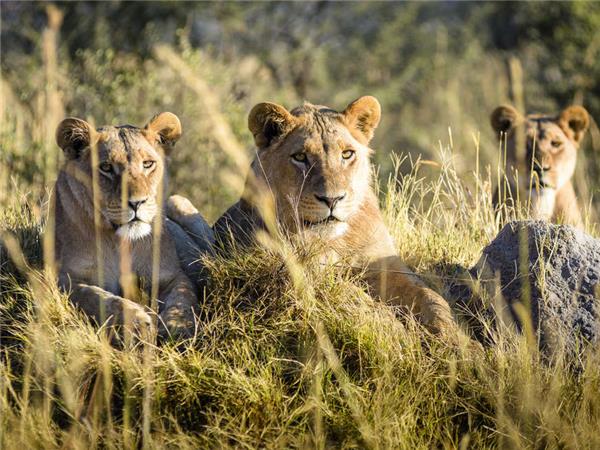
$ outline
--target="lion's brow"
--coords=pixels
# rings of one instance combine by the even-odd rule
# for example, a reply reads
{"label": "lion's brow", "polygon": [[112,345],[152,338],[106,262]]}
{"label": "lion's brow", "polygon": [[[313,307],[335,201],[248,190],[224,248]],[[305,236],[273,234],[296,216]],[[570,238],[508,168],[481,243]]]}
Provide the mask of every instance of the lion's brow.
{"label": "lion's brow", "polygon": [[129,125],[128,125],[118,127],[118,132],[119,140],[123,143],[128,159],[130,159],[133,150],[135,150],[135,144],[136,138],[140,137],[140,129]]}
{"label": "lion's brow", "polygon": [[541,140],[545,137],[546,132],[546,128],[543,126],[546,124],[553,121],[552,118],[545,116],[540,116],[542,117],[537,117],[531,118],[529,119],[535,123],[536,133],[536,139]]}
{"label": "lion's brow", "polygon": [[314,115],[314,122],[316,127],[319,131],[322,136],[324,137],[328,134],[334,131],[334,126],[330,118],[322,114],[316,113]]}
{"label": "lion's brow", "polygon": [[305,115],[308,127],[319,134],[323,143],[329,141],[336,130],[335,122],[339,113],[335,112],[335,115],[328,112],[324,113],[314,107],[309,109]]}
{"label": "lion's brow", "polygon": [[544,139],[545,135],[545,130],[543,126],[542,125],[542,121],[538,120],[537,123],[537,138],[540,140]]}

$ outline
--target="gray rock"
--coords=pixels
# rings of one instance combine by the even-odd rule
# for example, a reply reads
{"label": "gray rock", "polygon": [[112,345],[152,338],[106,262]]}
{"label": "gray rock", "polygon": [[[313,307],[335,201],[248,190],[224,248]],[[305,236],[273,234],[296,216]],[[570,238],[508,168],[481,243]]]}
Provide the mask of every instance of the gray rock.
{"label": "gray rock", "polygon": [[[530,320],[542,349],[553,353],[558,350],[564,350],[568,353],[575,352],[584,342],[598,342],[600,335],[600,324],[598,319],[600,311],[600,241],[570,226],[556,225],[541,221],[520,221],[507,224],[490,244],[485,248],[479,261],[469,272],[479,286],[477,290],[481,295],[471,295],[469,307],[492,314],[497,323],[499,317],[507,318],[522,331],[526,320]],[[464,301],[467,297],[464,290],[457,296]],[[529,310],[530,318],[522,314]]]}

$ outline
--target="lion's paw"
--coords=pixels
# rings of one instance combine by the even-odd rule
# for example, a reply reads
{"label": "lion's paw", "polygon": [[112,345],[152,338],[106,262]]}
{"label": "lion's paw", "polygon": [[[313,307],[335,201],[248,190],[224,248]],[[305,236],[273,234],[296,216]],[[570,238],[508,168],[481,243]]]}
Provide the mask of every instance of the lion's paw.
{"label": "lion's paw", "polygon": [[159,317],[158,335],[160,340],[165,340],[169,338],[182,339],[192,338],[195,333],[195,327],[196,323],[192,308],[188,306],[184,307],[174,306],[162,312]]}

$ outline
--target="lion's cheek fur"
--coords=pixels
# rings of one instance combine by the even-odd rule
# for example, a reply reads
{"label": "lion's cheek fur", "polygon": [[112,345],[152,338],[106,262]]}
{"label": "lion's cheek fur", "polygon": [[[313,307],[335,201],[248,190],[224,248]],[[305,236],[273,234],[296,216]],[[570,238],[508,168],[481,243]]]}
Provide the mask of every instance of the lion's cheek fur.
{"label": "lion's cheek fur", "polygon": [[354,199],[355,209],[358,210],[365,198],[366,193],[372,190],[370,172],[371,168],[368,160],[363,162],[357,167],[356,172],[351,181],[351,189]]}
{"label": "lion's cheek fur", "polygon": [[[565,186],[571,179],[574,173],[576,165],[576,158],[575,154],[571,155],[566,155],[563,161],[559,163],[561,170],[557,171],[555,187],[558,190]],[[575,151],[573,149],[573,154]]]}

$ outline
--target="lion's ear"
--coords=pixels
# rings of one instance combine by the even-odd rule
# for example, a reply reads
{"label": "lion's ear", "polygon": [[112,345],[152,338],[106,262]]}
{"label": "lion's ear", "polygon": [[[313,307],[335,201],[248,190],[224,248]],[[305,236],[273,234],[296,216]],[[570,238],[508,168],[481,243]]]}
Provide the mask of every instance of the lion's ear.
{"label": "lion's ear", "polygon": [[588,128],[590,123],[589,115],[586,109],[581,106],[570,106],[562,111],[558,120],[559,125],[568,136],[577,143],[580,143]]}
{"label": "lion's ear", "polygon": [[70,117],[62,121],[58,126],[56,130],[56,141],[58,145],[63,151],[68,159],[75,159],[79,157],[84,149],[90,146],[97,133],[90,124],[84,120],[78,118]]}
{"label": "lion's ear", "polygon": [[522,121],[523,119],[522,115],[513,107],[509,105],[503,105],[496,108],[492,113],[490,117],[490,122],[492,127],[497,134],[506,133],[516,125]]}
{"label": "lion's ear", "polygon": [[254,137],[255,143],[258,148],[267,148],[276,139],[286,134],[293,129],[296,123],[297,119],[282,106],[274,103],[265,102],[255,105],[250,112],[248,118],[248,127]]}
{"label": "lion's ear", "polygon": [[154,134],[161,146],[166,150],[170,150],[180,138],[182,134],[182,127],[179,118],[174,114],[170,112],[163,112],[156,115],[145,125],[144,130],[145,130]]}
{"label": "lion's ear", "polygon": [[357,99],[348,105],[343,112],[349,127],[357,129],[365,138],[367,143],[372,139],[374,132],[380,121],[381,115],[381,108],[380,104],[376,98],[371,96],[364,96]]}

